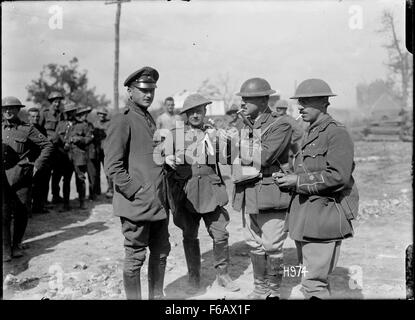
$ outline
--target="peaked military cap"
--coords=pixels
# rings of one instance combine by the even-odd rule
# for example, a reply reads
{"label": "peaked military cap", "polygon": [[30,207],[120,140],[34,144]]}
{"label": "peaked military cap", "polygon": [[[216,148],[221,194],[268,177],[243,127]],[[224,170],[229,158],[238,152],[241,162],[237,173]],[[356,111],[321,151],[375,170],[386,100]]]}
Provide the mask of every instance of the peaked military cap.
{"label": "peaked military cap", "polygon": [[107,108],[103,107],[101,107],[97,109],[97,114],[104,114],[108,115],[108,111]]}
{"label": "peaked military cap", "polygon": [[70,102],[66,104],[64,108],[64,111],[63,112],[65,113],[73,111],[76,111],[78,109],[76,105],[74,104],[76,103]]}
{"label": "peaked military cap", "polygon": [[137,87],[140,88],[146,89],[157,88],[156,83],[157,82],[159,78],[159,74],[157,70],[151,67],[146,66],[136,71],[127,77],[127,78],[124,82],[124,86],[128,87],[129,86],[133,84]]}
{"label": "peaked military cap", "polygon": [[9,107],[19,107],[21,108],[26,106],[22,104],[20,100],[15,97],[11,96],[8,96],[2,99],[2,108]]}
{"label": "peaked military cap", "polygon": [[48,97],[48,101],[51,101],[57,99],[62,99],[63,101],[64,97],[60,92],[54,91],[55,92],[51,92]]}
{"label": "peaked military cap", "polygon": [[232,104],[228,111],[226,111],[227,116],[228,115],[234,113],[236,113],[239,109],[237,105],[236,104]]}
{"label": "peaked military cap", "polygon": [[211,104],[213,102],[203,97],[202,95],[198,94],[191,94],[184,100],[182,111],[181,109],[180,114],[184,113],[189,110],[199,106]]}
{"label": "peaked military cap", "polygon": [[32,107],[28,109],[28,112],[40,112],[40,109],[37,107]]}
{"label": "peaked military cap", "polygon": [[287,101],[285,100],[278,100],[275,105],[275,108],[287,109],[289,105]]}

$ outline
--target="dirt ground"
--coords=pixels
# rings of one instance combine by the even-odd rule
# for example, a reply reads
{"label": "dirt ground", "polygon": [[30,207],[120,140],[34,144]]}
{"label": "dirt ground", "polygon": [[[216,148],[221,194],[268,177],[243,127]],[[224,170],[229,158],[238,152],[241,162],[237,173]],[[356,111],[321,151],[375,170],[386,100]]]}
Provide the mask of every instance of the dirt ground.
{"label": "dirt ground", "polygon": [[[399,142],[356,142],[355,147],[356,167],[354,175],[360,192],[360,216],[354,223],[355,237],[343,242],[338,265],[331,277],[332,297],[338,299],[374,299],[378,298],[405,299],[405,249],[412,241],[412,174],[411,170],[412,144]],[[89,209],[61,213],[56,211],[41,215],[35,215],[30,219],[24,243],[27,247],[25,256],[3,264],[4,290],[4,299],[124,299],[122,280],[123,240],[118,219],[113,216],[111,202],[102,196],[99,201],[89,203]],[[191,297],[184,292],[187,286],[187,272],[182,245],[181,232],[170,222],[170,237],[172,248],[168,261],[165,283],[165,293],[168,299],[244,299],[253,287],[252,267],[244,241],[241,214],[232,210],[228,204],[231,221],[229,225],[231,262],[230,275],[241,287],[240,292],[230,293],[226,292],[216,285],[213,265],[212,242],[202,222],[200,229],[200,238],[202,254],[202,291]],[[297,266],[295,245],[288,237],[284,246],[284,266]],[[300,281],[300,277],[290,277],[286,275],[283,279],[282,298],[288,298],[292,290]],[[142,270],[143,297],[147,299],[147,265]],[[228,194],[232,193],[227,168],[223,167],[222,171],[228,186]],[[74,183],[72,190],[73,206],[77,205]],[[102,176],[102,190],[106,189],[105,180]]]}

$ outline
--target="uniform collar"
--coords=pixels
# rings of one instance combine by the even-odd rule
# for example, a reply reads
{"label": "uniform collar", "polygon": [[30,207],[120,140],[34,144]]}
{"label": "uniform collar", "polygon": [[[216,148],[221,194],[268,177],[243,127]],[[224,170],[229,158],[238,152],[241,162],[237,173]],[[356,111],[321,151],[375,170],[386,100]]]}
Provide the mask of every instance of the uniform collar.
{"label": "uniform collar", "polygon": [[14,119],[16,120],[10,121],[6,120],[2,120],[3,127],[7,128],[8,127],[12,128],[13,127],[17,128],[18,125],[21,124],[21,120],[18,118]]}
{"label": "uniform collar", "polygon": [[255,119],[254,124],[253,123],[254,128],[258,128],[262,126],[261,125],[267,121],[272,114],[272,113],[271,109],[267,106],[265,110]]}
{"label": "uniform collar", "polygon": [[328,121],[332,119],[330,115],[326,113],[327,114],[322,114],[318,120],[308,127],[308,132],[311,132],[313,129],[318,127]]}
{"label": "uniform collar", "polygon": [[146,116],[145,115],[149,113],[148,112],[146,109],[141,107],[136,104],[130,99],[127,102],[127,103],[126,107],[131,110],[140,115]]}

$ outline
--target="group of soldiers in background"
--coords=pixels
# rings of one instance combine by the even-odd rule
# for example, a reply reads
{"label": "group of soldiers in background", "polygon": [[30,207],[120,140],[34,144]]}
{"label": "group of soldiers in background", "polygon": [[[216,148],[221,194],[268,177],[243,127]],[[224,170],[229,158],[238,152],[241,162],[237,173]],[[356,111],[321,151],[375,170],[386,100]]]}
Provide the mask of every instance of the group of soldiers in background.
{"label": "group of soldiers in background", "polygon": [[[89,200],[95,200],[101,194],[100,167],[104,160],[103,145],[109,121],[107,108],[98,108],[97,113],[98,118],[93,124],[87,120],[87,115],[93,110],[89,106],[76,106],[72,101],[63,105],[64,96],[57,92],[52,92],[48,97],[49,107],[42,109],[34,107],[28,109],[28,123],[22,121],[18,116],[19,111],[24,106],[16,97],[7,97],[2,100],[2,115],[3,197],[3,261],[9,261],[13,257],[22,257],[22,248],[21,243],[26,227],[28,219],[32,213],[47,213],[49,183],[51,184],[52,205],[62,205],[58,210],[62,212],[70,210],[70,185],[72,176],[75,171],[76,188],[78,193],[80,209],[87,209],[86,200],[86,177],[88,177],[89,191]],[[108,184],[107,197],[111,198],[113,194],[113,185],[111,179],[107,179]],[[60,183],[62,179],[62,198],[60,194]],[[11,232],[11,225],[13,221],[13,232]]]}

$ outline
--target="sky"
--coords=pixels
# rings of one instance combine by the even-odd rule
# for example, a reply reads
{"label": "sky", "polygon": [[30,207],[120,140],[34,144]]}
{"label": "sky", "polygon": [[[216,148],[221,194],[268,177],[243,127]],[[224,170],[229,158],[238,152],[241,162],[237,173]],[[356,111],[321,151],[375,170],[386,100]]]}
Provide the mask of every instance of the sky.
{"label": "sky", "polygon": [[[160,73],[155,102],[183,90],[196,91],[204,79],[209,78],[213,80],[228,73],[231,87],[236,93],[244,81],[253,77],[265,78],[284,100],[294,93],[295,85],[308,78],[320,78],[326,81],[338,96],[332,100],[332,106],[339,108],[352,108],[356,106],[355,88],[358,82],[369,82],[379,78],[386,78],[387,70],[384,64],[387,60],[386,50],[381,45],[388,41],[385,35],[378,33],[382,11],[388,9],[395,13],[398,35],[404,40],[405,3],[401,0],[337,1],[336,0],[316,1],[231,1],[193,0],[189,2],[176,0],[161,1],[133,1],[122,4],[120,32],[120,70],[119,89],[121,97],[127,92],[123,84],[125,77],[145,65],[154,66]],[[80,68],[88,71],[89,83],[98,92],[113,100],[114,46],[114,28],[116,5],[105,5],[104,1],[21,1],[15,2],[2,2],[2,96],[13,95],[25,101],[27,97],[26,87],[32,80],[37,78],[43,66],[49,63],[67,64],[75,55],[79,60]],[[54,4],[62,8],[62,28],[50,28],[50,21]]]}

